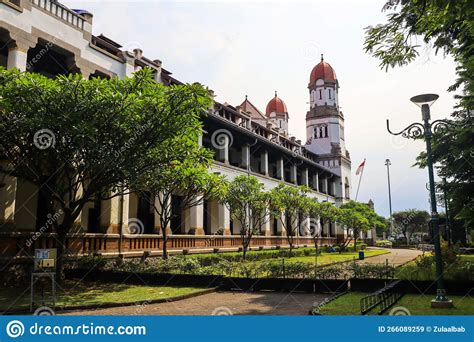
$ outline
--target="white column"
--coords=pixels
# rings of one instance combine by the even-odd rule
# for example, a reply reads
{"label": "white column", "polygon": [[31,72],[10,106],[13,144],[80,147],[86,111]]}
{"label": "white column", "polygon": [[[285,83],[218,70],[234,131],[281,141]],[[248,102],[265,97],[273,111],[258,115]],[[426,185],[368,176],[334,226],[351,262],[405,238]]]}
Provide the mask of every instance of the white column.
{"label": "white column", "polygon": [[263,224],[261,228],[261,231],[262,235],[267,236],[271,236],[272,234],[271,230],[272,218],[271,218],[269,210],[267,210],[265,218],[265,222]]}
{"label": "white column", "polygon": [[230,235],[232,234],[230,230],[230,212],[227,207],[223,204],[218,203],[217,205],[218,211],[218,223],[219,229],[223,229],[224,235]]}
{"label": "white column", "polygon": [[333,195],[331,196],[335,196],[337,195],[336,190],[335,182],[336,181],[332,180],[329,182],[330,190],[329,192]]}
{"label": "white column", "polygon": [[262,152],[260,157],[261,159],[260,168],[261,168],[260,172],[264,175],[268,176],[268,153],[266,150]]}
{"label": "white column", "polygon": [[0,224],[5,225],[14,225],[15,221],[15,209],[16,201],[17,181],[16,177],[5,176],[3,187],[0,187],[0,198],[2,199],[0,202]]}
{"label": "white column", "polygon": [[328,191],[328,181],[327,177],[324,177],[322,180],[321,188],[321,192],[326,193],[327,195]]}
{"label": "white column", "polygon": [[27,61],[27,49],[25,48],[15,47],[9,49],[8,54],[7,65],[7,69],[17,68],[21,71],[26,71]]}
{"label": "white column", "polygon": [[315,175],[313,175],[313,188],[317,191],[321,190],[319,188],[319,178],[318,173],[315,173]]}
{"label": "white column", "polygon": [[302,175],[302,185],[307,186],[309,186],[308,179],[308,170],[306,167],[304,170],[303,168]]}
{"label": "white column", "polygon": [[303,218],[301,224],[299,228],[300,229],[299,234],[299,236],[303,237],[311,235],[310,234],[311,218],[308,216],[307,216]]}
{"label": "white column", "polygon": [[226,134],[222,134],[219,138],[220,138],[222,143],[218,148],[217,154],[218,160],[226,164],[230,163],[229,162],[229,145],[230,141],[229,138]]}
{"label": "white column", "polygon": [[186,211],[185,229],[188,234],[197,235],[204,235],[204,230],[203,226],[204,220],[204,206],[201,202],[201,204],[188,208]]}
{"label": "white column", "polygon": [[277,178],[281,180],[282,182],[284,179],[284,163],[283,158],[281,158],[276,162],[277,170]]}
{"label": "white column", "polygon": [[286,216],[285,213],[282,213],[281,216],[281,218],[278,218],[277,223],[277,233],[281,236],[286,236],[286,231],[284,226],[281,222],[286,220]]}
{"label": "white column", "polygon": [[297,166],[294,164],[292,164],[290,170],[290,181],[295,184],[297,184]]}
{"label": "white column", "polygon": [[250,157],[250,146],[246,144],[242,147],[241,156],[242,159],[241,162],[242,167],[246,169],[249,167]]}

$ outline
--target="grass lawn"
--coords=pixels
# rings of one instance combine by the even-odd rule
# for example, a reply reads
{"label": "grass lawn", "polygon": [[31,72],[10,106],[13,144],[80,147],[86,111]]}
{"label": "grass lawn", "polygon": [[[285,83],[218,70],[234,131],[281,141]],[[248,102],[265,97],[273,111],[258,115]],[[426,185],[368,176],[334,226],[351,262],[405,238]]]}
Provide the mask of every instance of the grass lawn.
{"label": "grass lawn", "polygon": [[459,258],[462,260],[460,261],[467,262],[473,262],[474,264],[474,254],[470,255],[459,255]]}
{"label": "grass lawn", "polygon": [[[358,259],[358,252],[344,252],[342,253],[323,253],[317,257],[317,261],[318,265],[323,265],[338,262],[352,260],[355,258]],[[289,258],[286,258],[286,261],[291,262],[305,262],[314,264],[315,260],[315,256],[314,255],[310,256],[301,256]],[[380,249],[367,249],[363,252],[365,252],[365,257],[380,255],[390,253],[389,251]]]}
{"label": "grass lawn", "polygon": [[[78,283],[70,281],[66,281],[61,289],[57,289],[57,306],[99,305],[106,303],[138,303],[196,293],[205,290],[201,288],[187,287],[180,287],[132,285],[92,282],[82,282]],[[0,289],[0,306],[1,310],[23,309],[29,308],[30,292],[30,288],[20,289]],[[40,298],[38,295],[37,299],[39,302]]]}
{"label": "grass lawn", "polygon": [[[454,301],[455,308],[451,309],[430,309],[431,301],[434,297],[434,295],[421,295],[407,294],[392,307],[404,307],[408,309],[411,315],[474,315],[474,298],[470,297],[452,296],[448,297]],[[320,314],[325,315],[360,315],[360,299],[369,294],[358,292],[351,292],[338,298],[321,308]],[[384,315],[388,315],[391,309],[389,309]],[[376,314],[375,310],[372,314]]]}

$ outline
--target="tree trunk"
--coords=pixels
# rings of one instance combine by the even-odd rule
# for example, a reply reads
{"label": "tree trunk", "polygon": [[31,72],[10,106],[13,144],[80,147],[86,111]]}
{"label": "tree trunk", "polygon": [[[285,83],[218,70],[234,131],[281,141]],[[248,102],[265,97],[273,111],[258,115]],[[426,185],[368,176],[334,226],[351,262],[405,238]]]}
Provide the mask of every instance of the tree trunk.
{"label": "tree trunk", "polygon": [[166,225],[165,228],[162,228],[163,244],[162,258],[166,260],[167,258],[168,260],[167,244],[168,238],[166,230]]}
{"label": "tree trunk", "polygon": [[357,247],[357,240],[359,233],[357,230],[354,230],[354,252],[357,252],[356,245]]}

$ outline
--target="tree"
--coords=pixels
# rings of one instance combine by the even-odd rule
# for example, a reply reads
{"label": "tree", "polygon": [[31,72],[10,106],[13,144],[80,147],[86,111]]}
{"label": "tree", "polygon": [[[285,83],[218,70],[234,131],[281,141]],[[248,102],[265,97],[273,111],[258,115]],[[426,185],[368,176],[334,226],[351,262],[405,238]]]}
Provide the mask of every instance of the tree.
{"label": "tree", "polygon": [[268,209],[268,195],[264,190],[263,184],[259,182],[257,178],[253,176],[248,176],[242,175],[234,178],[228,185],[223,201],[229,210],[232,220],[240,223],[240,235],[242,243],[243,259],[245,259],[252,237],[260,231],[261,226],[269,220]]}
{"label": "tree", "polygon": [[428,232],[428,228],[430,215],[425,211],[413,209],[407,210],[393,213],[392,217],[393,217],[394,228],[402,233],[406,240],[409,245],[412,237],[414,233],[419,233]]}
{"label": "tree", "polygon": [[354,242],[354,251],[357,251],[357,240],[361,232],[366,232],[374,228],[386,228],[386,220],[377,214],[367,204],[354,201],[351,200],[340,207],[339,223],[346,227],[346,229],[352,231],[352,238],[348,231],[347,237],[340,245],[342,252],[348,245],[353,237]]}
{"label": "tree", "polygon": [[[0,69],[0,154],[8,161],[8,166],[0,168],[0,172],[25,180],[37,186],[46,213],[62,212],[61,219],[54,221],[54,229],[57,233],[58,265],[58,279],[62,278],[66,236],[86,203],[97,198],[106,199],[117,195],[127,188],[131,180],[150,170],[164,167],[180,156],[170,152],[162,154],[169,146],[170,139],[177,142],[201,131],[200,115],[209,108],[211,101],[207,90],[198,84],[173,86],[168,87],[154,82],[151,70],[146,68],[123,80],[117,78],[85,80],[79,75],[62,76],[52,79],[36,74]],[[182,149],[175,149],[176,153],[181,153]]]}
{"label": "tree", "polygon": [[[150,193],[150,203],[159,218],[163,243],[163,258],[168,259],[167,245],[168,235],[167,228],[174,217],[186,209],[202,204],[204,200],[212,200],[222,198],[225,186],[224,176],[217,175],[208,171],[212,163],[212,152],[198,146],[197,137],[189,137],[180,144],[178,140],[183,138],[170,139],[168,148],[158,152],[152,151],[161,155],[156,158],[163,158],[162,153],[176,155],[176,149],[183,149],[179,155],[181,160],[176,159],[169,164],[159,168],[148,170],[138,177],[131,187],[138,191]],[[179,210],[173,211],[172,197],[179,194],[180,198]]]}
{"label": "tree", "polygon": [[[474,126],[471,119],[474,101],[474,38],[474,7],[471,0],[416,0],[412,1],[390,0],[383,7],[383,11],[389,11],[386,23],[375,26],[370,26],[366,29],[365,50],[380,60],[381,68],[403,66],[411,62],[418,56],[421,46],[417,40],[421,40],[435,49],[435,53],[441,50],[444,54],[453,56],[456,63],[457,81],[447,89],[451,91],[460,90],[460,95],[455,95],[459,102],[451,116],[452,122],[457,125],[433,135],[433,161],[438,164],[438,174],[448,179],[445,188],[449,198],[450,216],[455,219],[463,220],[466,228],[474,228],[474,174],[471,169],[474,162]],[[417,160],[417,166],[426,167],[426,153],[421,153]]]}
{"label": "tree", "polygon": [[327,223],[337,221],[339,214],[339,209],[333,204],[329,202],[319,202],[315,199],[313,199],[309,209],[309,212],[312,218],[311,221],[310,233],[312,237],[315,248],[315,256],[317,261],[318,247],[320,244],[320,240],[323,236],[323,230],[321,226]]}
{"label": "tree", "polygon": [[311,200],[305,195],[309,192],[309,188],[302,186],[289,186],[281,183],[276,187],[269,191],[270,201],[270,208],[272,217],[279,219],[286,233],[287,240],[290,247],[290,257],[291,255],[295,239],[301,218],[309,214],[311,206]]}

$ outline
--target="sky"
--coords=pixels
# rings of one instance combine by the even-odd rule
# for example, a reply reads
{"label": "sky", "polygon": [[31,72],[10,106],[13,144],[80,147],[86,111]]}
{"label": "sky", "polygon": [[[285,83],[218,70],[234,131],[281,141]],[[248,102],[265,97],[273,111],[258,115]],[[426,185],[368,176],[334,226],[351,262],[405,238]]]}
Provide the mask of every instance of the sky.
{"label": "sky", "polygon": [[345,119],[346,144],[352,159],[352,196],[355,196],[359,176],[355,176],[355,171],[365,157],[366,163],[358,197],[358,201],[374,200],[376,211],[385,216],[389,214],[386,158],[391,160],[392,207],[394,212],[410,208],[429,209],[427,185],[428,171],[412,167],[416,157],[424,148],[423,142],[394,138],[386,131],[386,119],[390,119],[391,130],[400,130],[413,122],[422,120],[420,109],[408,100],[413,96],[424,93],[437,93],[441,98],[431,107],[432,119],[447,118],[456,102],[447,89],[455,81],[455,64],[452,58],[434,54],[431,49],[423,47],[419,58],[408,66],[387,71],[380,69],[378,60],[363,51],[364,27],[385,22],[385,13],[380,12],[385,0],[372,0],[254,1],[215,1],[211,2],[189,1],[119,1],[63,0],[64,4],[72,8],[86,9],[94,14],[93,33],[97,35],[102,33],[128,49],[141,48],[147,58],[161,60],[165,69],[172,72],[174,77],[184,82],[199,82],[214,90],[217,101],[239,106],[247,94],[250,101],[263,111],[276,90],[287,106],[290,118],[289,133],[306,142],[305,114],[309,108],[308,82],[311,70],[320,60],[320,54],[334,68],[340,85],[339,100]]}

